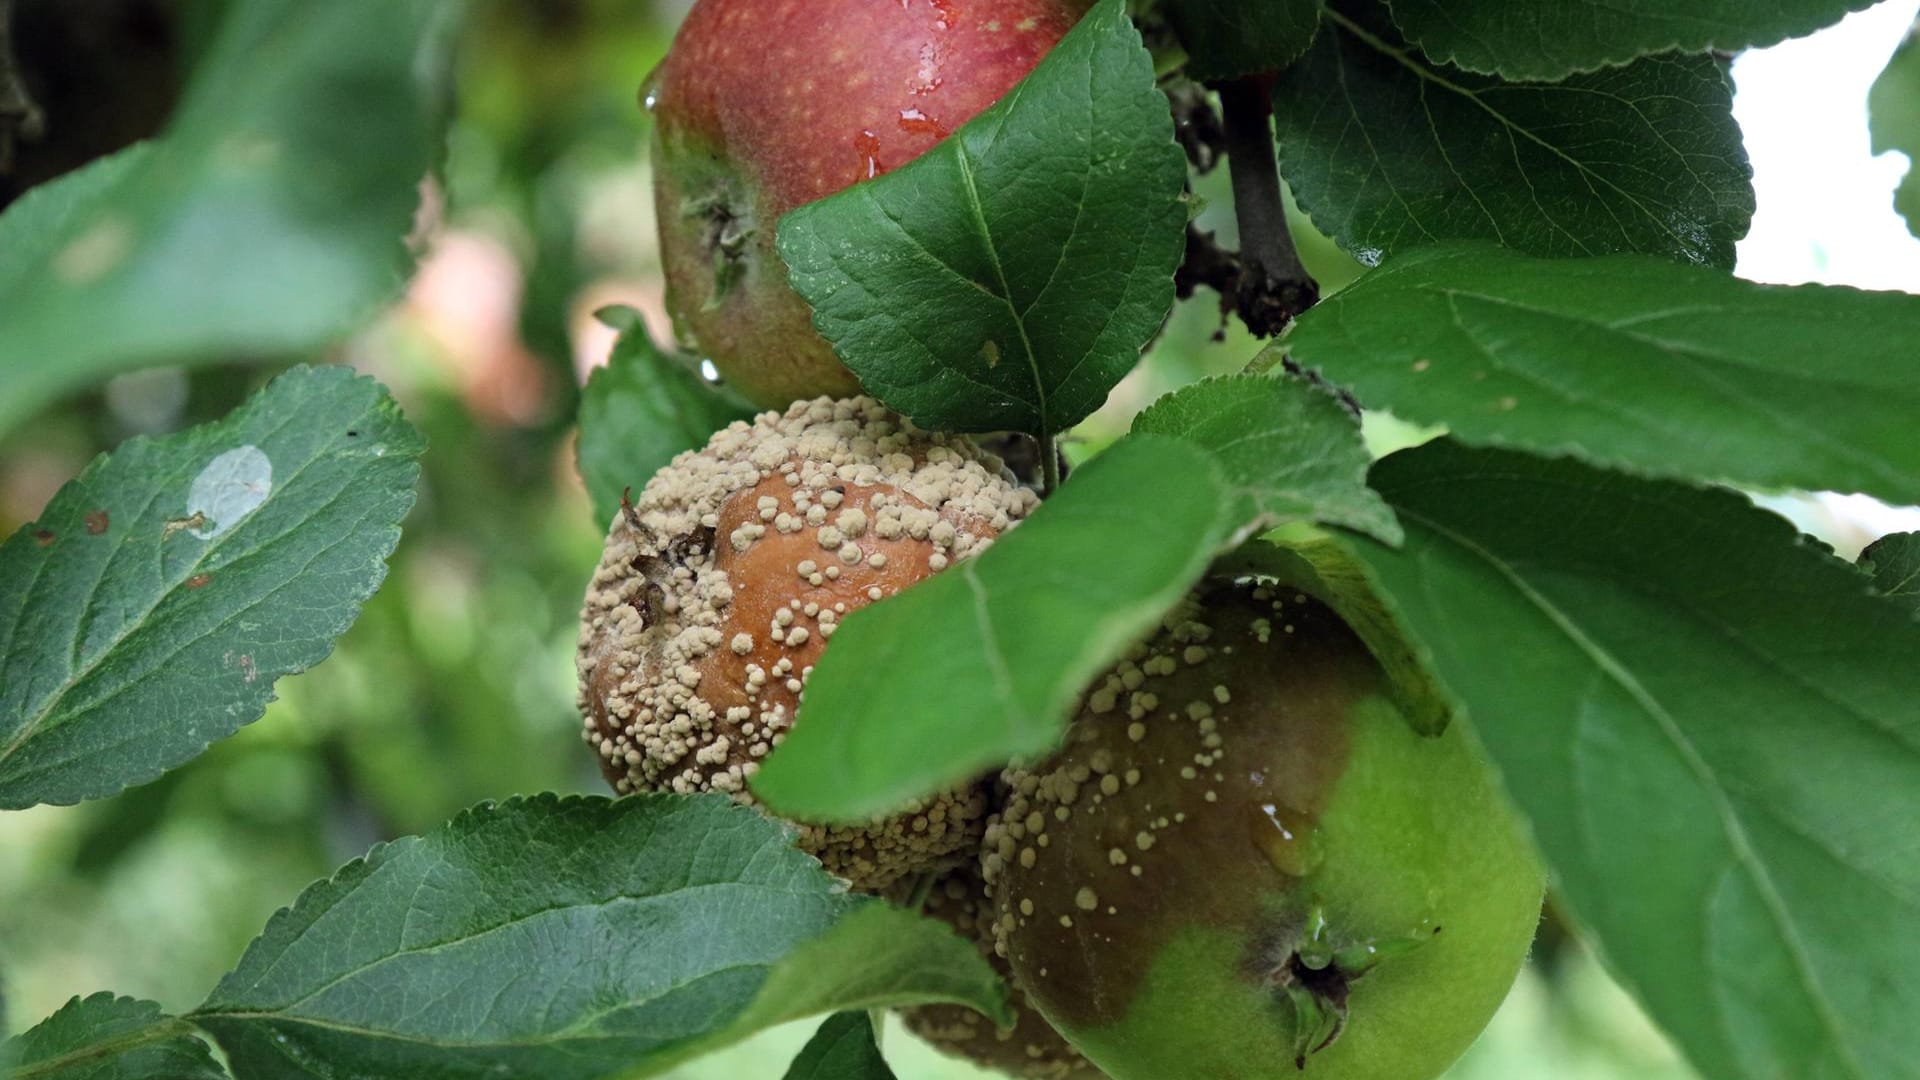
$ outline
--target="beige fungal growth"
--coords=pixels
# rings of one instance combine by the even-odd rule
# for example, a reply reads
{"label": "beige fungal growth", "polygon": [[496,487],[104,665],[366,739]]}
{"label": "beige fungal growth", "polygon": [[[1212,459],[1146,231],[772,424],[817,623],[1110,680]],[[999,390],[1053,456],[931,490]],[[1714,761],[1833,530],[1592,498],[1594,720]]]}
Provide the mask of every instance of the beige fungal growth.
{"label": "beige fungal growth", "polygon": [[995,949],[1025,997],[1096,1066],[1123,1080],[1199,1077],[1424,1080],[1439,1076],[1483,1028],[1512,983],[1539,917],[1542,875],[1523,828],[1463,724],[1434,735],[1421,732],[1394,706],[1390,679],[1362,641],[1329,607],[1294,588],[1243,582],[1209,582],[1089,690],[1058,752],[1040,765],[1004,773],[1005,797],[983,840],[981,870],[991,901]]}
{"label": "beige fungal growth", "polygon": [[[1298,876],[1315,860],[1314,821],[1346,760],[1346,733],[1341,704],[1366,685],[1372,661],[1331,611],[1290,589],[1224,584],[1189,598],[1088,692],[1062,751],[1039,768],[1006,770],[1007,799],[986,829],[980,866],[995,904],[996,952],[1045,1002],[1082,1002],[1087,1012],[1055,1019],[1091,1024],[1104,1021],[1087,988],[1109,1006],[1124,1002],[1129,990],[1111,977],[1124,955],[1152,956],[1173,912],[1229,926],[1252,917],[1239,909],[1255,890],[1199,887],[1240,866]],[[1314,627],[1312,641],[1267,633],[1267,626],[1299,623]]]}
{"label": "beige fungal growth", "polygon": [[[899,1010],[908,1028],[942,1051],[1024,1080],[1104,1080],[1104,1074],[1093,1066],[1029,1004],[1016,984],[1010,986],[1010,1003],[1016,1022],[1009,1028],[997,1029],[990,1020],[971,1009],[956,1005],[920,1006]],[[992,907],[976,867],[966,866],[933,883],[922,912],[946,922],[967,938],[1011,985],[1014,979],[1004,960],[995,954],[992,943]],[[908,890],[902,888],[891,898],[900,901]]]}
{"label": "beige fungal growth", "polygon": [[[844,616],[978,552],[1029,512],[1037,502],[994,458],[963,437],[924,433],[869,398],[822,399],[732,424],[701,450],[680,455],[613,522],[582,613],[578,660],[585,737],[617,791],[725,792],[746,801],[747,779],[790,729],[808,677]],[[987,808],[983,791],[970,787],[931,798],[865,827],[802,826],[800,844],[860,889],[879,890],[908,874],[940,868],[977,841]]]}

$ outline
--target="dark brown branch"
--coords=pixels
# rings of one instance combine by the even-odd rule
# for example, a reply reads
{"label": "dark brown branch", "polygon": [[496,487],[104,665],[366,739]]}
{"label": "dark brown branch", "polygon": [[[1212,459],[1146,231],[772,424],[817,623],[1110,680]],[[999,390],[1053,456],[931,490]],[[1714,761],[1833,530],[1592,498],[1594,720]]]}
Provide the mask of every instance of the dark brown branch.
{"label": "dark brown branch", "polygon": [[1241,243],[1241,271],[1233,293],[1234,308],[1255,336],[1272,337],[1281,332],[1292,319],[1318,301],[1318,288],[1300,260],[1287,225],[1271,125],[1271,107],[1264,90],[1256,80],[1240,79],[1218,85],[1224,116],[1225,140]]}
{"label": "dark brown branch", "polygon": [[1175,277],[1177,297],[1182,300],[1190,299],[1201,285],[1212,288],[1224,298],[1223,309],[1230,309],[1242,266],[1238,254],[1221,246],[1213,233],[1203,232],[1190,223],[1187,228],[1185,255]]}

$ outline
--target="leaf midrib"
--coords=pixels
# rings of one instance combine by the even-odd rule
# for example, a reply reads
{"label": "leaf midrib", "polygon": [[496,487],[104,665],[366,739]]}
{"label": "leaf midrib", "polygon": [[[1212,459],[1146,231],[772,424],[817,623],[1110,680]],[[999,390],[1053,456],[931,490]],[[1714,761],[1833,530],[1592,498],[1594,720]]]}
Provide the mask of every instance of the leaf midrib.
{"label": "leaf midrib", "polygon": [[[715,890],[747,888],[756,895],[813,900],[821,895],[816,892],[778,888],[767,884],[732,881],[714,881],[679,887],[668,893],[622,895],[579,902],[555,904],[506,918],[459,936],[393,950],[341,972],[273,1010],[254,1010],[262,1015],[282,1016],[337,986],[389,962],[406,957],[431,955],[464,946],[520,925],[555,914],[607,909],[626,903],[646,905],[669,902]],[[256,986],[282,960],[289,956],[300,939],[296,937],[285,946],[255,981]],[[338,910],[338,901],[317,914],[305,929],[311,929],[322,917]],[[339,897],[343,902],[374,879],[370,876],[353,890]],[[226,1010],[205,1010],[210,1015],[236,1015]],[[663,988],[660,994],[671,993],[685,982]],[[735,968],[755,965],[743,963],[729,966]]]}
{"label": "leaf midrib", "polygon": [[976,227],[995,275],[999,290],[995,298],[1004,304],[1018,333],[1035,392],[1034,405],[1039,425],[1045,430],[1052,430],[1048,421],[1047,391],[1036,350],[1029,334],[1025,317],[1014,302],[1011,289],[991,230],[985,216],[985,208],[978,192],[972,164],[964,147],[957,145],[954,155],[966,194],[966,205]]}

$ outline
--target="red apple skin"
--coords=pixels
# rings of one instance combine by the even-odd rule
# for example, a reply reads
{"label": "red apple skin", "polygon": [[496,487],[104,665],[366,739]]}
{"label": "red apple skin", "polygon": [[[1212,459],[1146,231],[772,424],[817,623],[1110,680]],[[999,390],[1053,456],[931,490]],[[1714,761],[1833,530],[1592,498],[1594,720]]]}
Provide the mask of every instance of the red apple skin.
{"label": "red apple skin", "polygon": [[911,161],[998,99],[1023,78],[1087,9],[1089,0],[698,0],[644,92],[654,117],[655,194],[669,309],[679,333],[747,397],[766,407],[781,407],[802,397],[857,394],[859,385],[813,329],[809,307],[792,291],[775,246],[776,224],[783,213]]}

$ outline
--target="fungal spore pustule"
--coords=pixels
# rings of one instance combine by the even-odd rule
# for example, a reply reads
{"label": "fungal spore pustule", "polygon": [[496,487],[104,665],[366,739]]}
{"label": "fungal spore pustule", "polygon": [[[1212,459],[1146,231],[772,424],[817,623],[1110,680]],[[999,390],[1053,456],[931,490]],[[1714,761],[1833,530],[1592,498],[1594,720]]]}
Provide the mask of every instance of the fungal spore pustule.
{"label": "fungal spore pustule", "polygon": [[[1032,510],[1037,498],[1008,475],[999,461],[963,437],[923,432],[869,398],[818,399],[731,425],[657,474],[614,520],[584,604],[578,658],[584,733],[616,791],[722,792],[748,800],[747,780],[792,726],[810,672],[843,617],[980,551]],[[860,889],[878,891],[908,874],[938,869],[972,853],[988,810],[981,786],[967,785],[917,802],[894,816],[859,827],[801,825],[799,843]]]}
{"label": "fungal spore pustule", "polygon": [[1518,971],[1538,917],[1543,875],[1522,827],[1459,721],[1437,737],[1416,732],[1392,704],[1386,676],[1367,649],[1333,611],[1303,591],[1241,580],[1206,584],[1088,691],[1059,752],[1043,763],[1006,772],[1008,795],[983,839],[982,872],[993,900],[995,945],[1026,995],[1091,1061],[1117,1080],[1194,1076],[1236,1080],[1319,1075],[1342,1080],[1422,1080],[1442,1073],[1485,1025]]}
{"label": "fungal spore pustule", "polygon": [[[1010,985],[1009,1004],[1015,1019],[1010,1027],[998,1030],[992,1021],[969,1007],[953,1004],[929,1004],[899,1010],[908,1029],[940,1050],[1020,1080],[1106,1080],[1102,1074],[1030,1004],[993,944],[993,909],[977,864],[970,862],[933,882],[923,902],[922,913],[948,924],[979,948],[983,956]],[[889,899],[902,902],[910,890],[903,889]]]}

